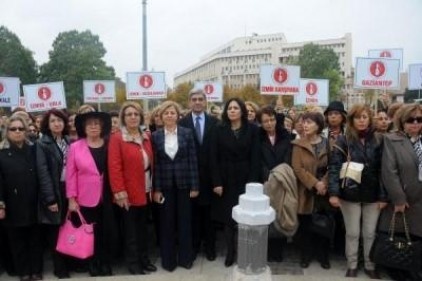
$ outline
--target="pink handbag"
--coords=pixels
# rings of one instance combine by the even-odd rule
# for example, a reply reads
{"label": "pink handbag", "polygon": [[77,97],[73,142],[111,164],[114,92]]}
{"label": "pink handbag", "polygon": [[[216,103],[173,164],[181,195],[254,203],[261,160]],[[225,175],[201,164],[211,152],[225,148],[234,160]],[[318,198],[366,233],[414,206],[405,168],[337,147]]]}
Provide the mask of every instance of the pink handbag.
{"label": "pink handbag", "polygon": [[77,228],[73,225],[70,219],[70,211],[68,211],[65,223],[60,227],[57,241],[56,250],[61,253],[77,258],[81,259],[85,259],[92,256],[94,253],[94,235],[93,224],[87,224],[85,220],[79,210],[75,212],[77,212],[79,216],[80,220],[82,224]]}

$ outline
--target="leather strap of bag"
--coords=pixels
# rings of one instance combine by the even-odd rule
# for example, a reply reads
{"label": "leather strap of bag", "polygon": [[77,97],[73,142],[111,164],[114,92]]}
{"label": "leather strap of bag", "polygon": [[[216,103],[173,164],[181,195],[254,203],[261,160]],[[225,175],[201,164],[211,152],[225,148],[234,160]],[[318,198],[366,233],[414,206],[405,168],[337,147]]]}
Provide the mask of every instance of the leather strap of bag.
{"label": "leather strap of bag", "polygon": [[[80,211],[81,210],[76,210],[75,212],[77,213],[80,220],[83,225],[86,225],[87,224],[86,221]],[[72,211],[68,210],[66,217],[67,220],[70,220],[70,215]]]}
{"label": "leather strap of bag", "polygon": [[[347,170],[350,164],[351,160],[349,145],[349,143],[347,139],[347,137],[345,137],[347,148],[347,154],[341,147],[336,144],[333,145],[333,147],[336,147],[338,149],[346,156],[347,162],[346,170]],[[344,178],[342,182],[342,188],[344,188],[346,183],[346,178]]]}

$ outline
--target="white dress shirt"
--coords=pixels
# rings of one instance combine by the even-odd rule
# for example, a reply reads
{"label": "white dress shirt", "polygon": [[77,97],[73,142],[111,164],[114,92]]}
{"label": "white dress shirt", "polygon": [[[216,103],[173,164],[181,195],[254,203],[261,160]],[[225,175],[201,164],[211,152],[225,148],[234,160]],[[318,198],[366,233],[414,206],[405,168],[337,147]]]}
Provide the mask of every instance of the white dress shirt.
{"label": "white dress shirt", "polygon": [[178,150],[178,145],[177,130],[177,126],[176,129],[173,131],[169,131],[165,129],[164,129],[165,149],[166,154],[173,160]]}

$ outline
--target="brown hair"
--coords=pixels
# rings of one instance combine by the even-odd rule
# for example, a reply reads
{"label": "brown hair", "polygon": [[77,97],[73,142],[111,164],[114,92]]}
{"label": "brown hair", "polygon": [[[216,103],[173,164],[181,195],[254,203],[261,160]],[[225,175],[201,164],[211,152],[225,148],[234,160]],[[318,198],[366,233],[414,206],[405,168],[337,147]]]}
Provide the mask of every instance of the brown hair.
{"label": "brown hair", "polygon": [[[310,112],[305,112],[301,117],[304,122],[307,119],[311,120],[316,123],[318,127],[317,134],[317,135],[321,134],[325,126],[323,114],[319,112],[309,111]],[[293,124],[294,126],[294,123]]]}
{"label": "brown hair", "polygon": [[422,107],[420,104],[415,103],[411,104],[408,104],[401,106],[394,116],[394,122],[395,126],[398,131],[403,132],[404,130],[404,125],[406,121],[412,114],[413,113],[418,111],[422,113]]}
{"label": "brown hair", "polygon": [[178,117],[179,118],[181,114],[181,109],[178,103],[177,103],[173,101],[165,101],[160,105],[159,114],[161,119],[163,119],[163,117],[164,111],[171,107],[174,107],[177,113]]}
{"label": "brown hair", "polygon": [[348,114],[346,120],[346,136],[349,138],[353,140],[357,140],[359,139],[357,130],[354,126],[354,118],[361,115],[363,112],[367,112],[369,117],[369,122],[368,129],[373,130],[374,123],[373,118],[373,112],[370,107],[369,105],[363,104],[356,104],[352,106],[352,107],[348,112]]}
{"label": "brown hair", "polygon": [[136,102],[132,101],[128,101],[122,104],[119,115],[119,120],[120,126],[126,126],[124,119],[125,115],[125,110],[130,107],[135,109],[140,115],[140,124],[141,126],[144,122],[143,110],[140,104]]}

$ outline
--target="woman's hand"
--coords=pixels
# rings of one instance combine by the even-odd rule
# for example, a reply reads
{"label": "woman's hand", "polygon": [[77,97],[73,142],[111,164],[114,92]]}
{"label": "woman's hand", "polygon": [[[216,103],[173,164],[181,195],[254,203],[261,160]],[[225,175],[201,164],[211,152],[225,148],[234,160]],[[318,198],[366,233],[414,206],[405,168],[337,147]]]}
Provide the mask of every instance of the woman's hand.
{"label": "woman's hand", "polygon": [[315,185],[315,189],[317,190],[317,194],[320,195],[324,196],[325,195],[327,191],[326,184],[324,182],[320,181],[318,181]]}
{"label": "woman's hand", "polygon": [[55,213],[59,211],[58,205],[56,202],[55,204],[48,206],[49,211],[53,212]]}
{"label": "woman's hand", "polygon": [[223,188],[222,186],[218,186],[213,188],[213,192],[217,194],[217,195],[221,197],[223,193]]}
{"label": "woman's hand", "polygon": [[79,204],[77,203],[75,198],[69,198],[69,208],[68,206],[69,211],[78,211],[79,209]]}
{"label": "woman's hand", "polygon": [[195,198],[199,195],[199,191],[197,190],[191,190],[190,193],[190,198]]}
{"label": "woman's hand", "polygon": [[334,207],[337,208],[338,208],[342,205],[341,204],[339,197],[335,196],[331,196],[329,199],[330,204]]}
{"label": "woman's hand", "polygon": [[153,200],[155,203],[162,204],[163,202],[164,197],[163,196],[162,192],[158,191],[155,191],[153,194]]}
{"label": "woman's hand", "polygon": [[381,210],[385,208],[388,204],[387,202],[377,202],[379,210],[380,209]]}
{"label": "woman's hand", "polygon": [[6,213],[4,208],[3,208],[1,209],[0,210],[0,219],[4,219],[6,217]]}
{"label": "woman's hand", "polygon": [[119,207],[123,208],[128,211],[130,206],[128,199],[129,198],[121,198],[123,199],[116,200],[116,202]]}
{"label": "woman's hand", "polygon": [[401,213],[405,212],[405,209],[410,207],[409,206],[406,202],[405,204],[399,205],[395,205],[394,207],[394,211],[395,213],[399,212],[403,212]]}

